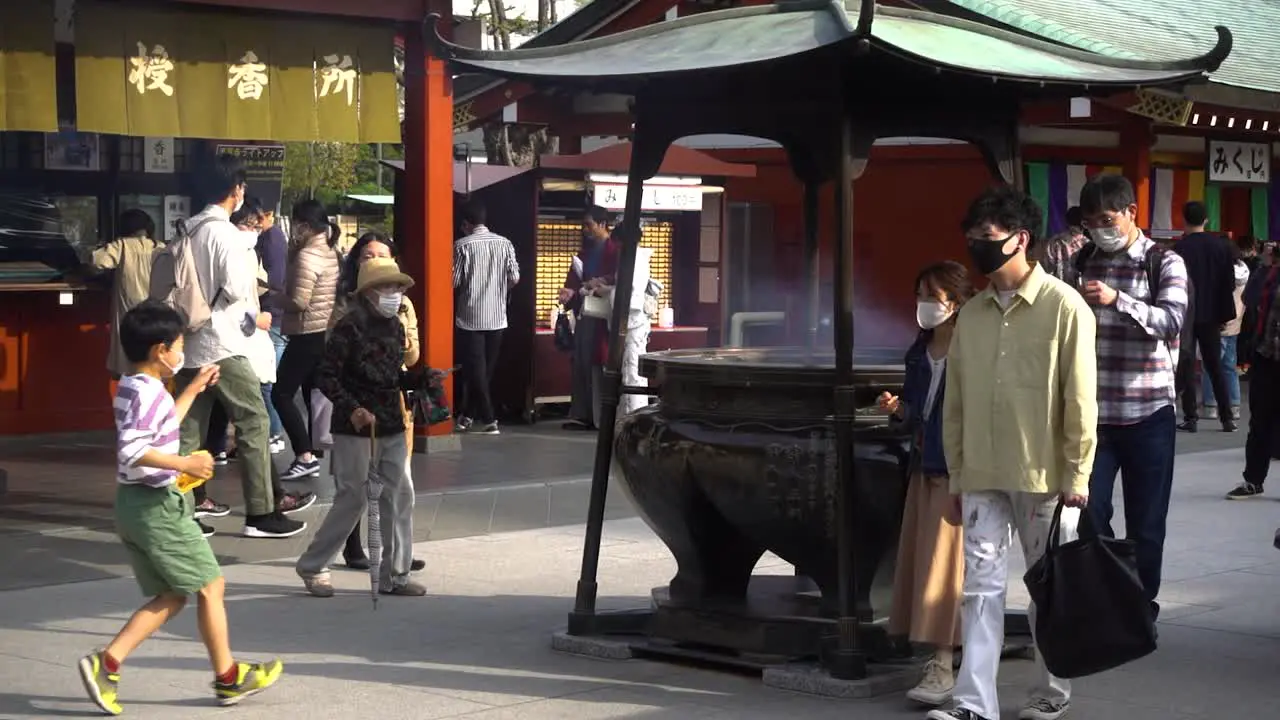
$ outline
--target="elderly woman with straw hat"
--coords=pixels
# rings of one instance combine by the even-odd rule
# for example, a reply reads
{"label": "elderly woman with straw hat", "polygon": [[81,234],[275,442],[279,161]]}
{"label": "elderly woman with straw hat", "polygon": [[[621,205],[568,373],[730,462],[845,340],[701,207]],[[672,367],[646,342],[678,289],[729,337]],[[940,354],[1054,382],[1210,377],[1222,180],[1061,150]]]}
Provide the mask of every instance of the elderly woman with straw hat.
{"label": "elderly woman with straw hat", "polygon": [[356,290],[345,316],[332,328],[317,375],[316,385],[333,403],[332,433],[333,437],[332,460],[337,487],[333,505],[312,542],[295,566],[309,593],[317,597],[333,596],[329,566],[364,513],[368,484],[373,473],[382,486],[378,506],[381,530],[380,576],[376,584],[382,594],[406,596],[425,596],[425,588],[411,580],[413,491],[405,472],[407,453],[401,398],[403,381],[404,327],[397,317],[406,290],[415,284],[391,258],[372,258],[359,268]]}

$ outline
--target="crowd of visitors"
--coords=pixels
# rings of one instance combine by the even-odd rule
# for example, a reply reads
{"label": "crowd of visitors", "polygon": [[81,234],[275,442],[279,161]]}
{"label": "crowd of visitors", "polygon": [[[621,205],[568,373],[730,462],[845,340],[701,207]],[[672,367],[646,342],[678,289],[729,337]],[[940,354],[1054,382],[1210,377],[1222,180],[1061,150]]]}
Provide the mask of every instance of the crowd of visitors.
{"label": "crowd of visitors", "polygon": [[[1172,245],[1158,243],[1140,230],[1133,186],[1123,177],[1103,174],[1086,182],[1065,233],[1041,242],[1042,211],[1028,195],[1008,187],[989,190],[973,201],[962,223],[972,266],[989,282],[978,292],[964,264],[947,260],[924,268],[914,282],[920,336],[908,351],[902,396],[881,395],[880,406],[912,437],[912,460],[889,630],[935,650],[909,699],[932,707],[930,720],[997,720],[997,673],[1003,642],[1009,552],[1015,532],[1029,566],[1044,554],[1057,508],[1063,540],[1075,538],[1082,513],[1101,534],[1112,535],[1114,484],[1121,482],[1127,536],[1136,544],[1137,567],[1152,618],[1156,618],[1177,431],[1195,432],[1202,416],[1233,432],[1240,417],[1239,366],[1248,372],[1250,413],[1244,480],[1227,498],[1257,497],[1261,492],[1280,426],[1280,273],[1272,249],[1206,232],[1204,206],[1191,202],[1184,209],[1186,233]],[[421,372],[416,310],[404,294],[415,282],[398,268],[394,240],[367,232],[346,255],[320,203],[300,202],[292,210],[289,236],[247,191],[244,169],[231,157],[221,157],[208,177],[210,204],[190,220],[178,242],[162,245],[147,214],[129,210],[120,219],[120,238],[94,253],[95,268],[116,271],[111,372],[120,381],[115,406],[120,439],[118,525],[143,592],[153,598],[108,646],[79,664],[89,696],[104,710],[116,715],[119,666],[127,654],[198,593],[202,632],[214,664],[216,695],[227,705],[275,683],[283,666],[236,662],[227,648],[221,577],[199,518],[230,513],[202,484],[227,451],[218,443],[232,425],[241,473],[246,537],[279,538],[300,534],[306,525],[288,516],[314,503],[315,495],[286,493],[280,482],[318,476],[322,452],[331,452],[335,502],[295,568],[310,595],[333,596],[329,567],[339,552],[350,569],[370,568],[360,531],[371,475],[378,477],[381,529],[379,592],[399,597],[426,594],[410,574],[424,566],[412,557],[414,488],[410,465],[414,416],[405,395]],[[623,374],[626,384],[642,384],[637,367],[660,284],[651,281],[645,252],[638,257],[632,298],[614,299],[620,246],[607,211],[591,206],[583,217],[583,248],[573,260],[559,298],[572,320],[573,404],[566,428],[595,429],[613,302],[628,302]],[[511,241],[488,230],[483,206],[463,207],[452,272],[462,373],[456,431],[493,436],[499,431],[489,388],[506,323],[508,294],[521,278]],[[1037,654],[1038,680],[1019,718],[1057,720],[1070,709],[1071,683],[1050,673]],[[271,459],[279,432],[286,434],[295,458],[282,475]],[[645,401],[629,394],[626,413]]]}
{"label": "crowd of visitors", "polygon": [[[1028,195],[1009,187],[990,190],[974,201],[962,223],[972,264],[990,283],[975,295],[964,265],[949,261],[924,268],[915,282],[919,338],[907,353],[903,394],[882,394],[879,406],[912,435],[913,457],[894,587],[889,631],[936,650],[909,699],[932,707],[929,720],[995,720],[1000,717],[996,675],[1003,643],[1008,554],[1015,531],[1029,567],[1045,553],[1055,510],[1061,505],[1061,541],[1075,539],[1082,511],[1097,532],[1111,537],[1115,483],[1121,483],[1127,537],[1135,543],[1137,569],[1153,621],[1157,614],[1177,431],[1196,432],[1199,416],[1217,419],[1225,432],[1236,431],[1240,400],[1237,365],[1247,367],[1251,413],[1244,482],[1227,495],[1233,499],[1259,496],[1275,443],[1280,377],[1280,312],[1273,301],[1280,278],[1267,247],[1260,258],[1252,239],[1234,243],[1205,229],[1205,209],[1198,201],[1184,207],[1185,232],[1174,244],[1159,244],[1139,229],[1134,188],[1124,177],[1104,174],[1088,180],[1062,234],[1039,243],[1042,211]],[[1070,709],[1071,683],[1050,673],[1037,651],[1038,680],[1018,717],[1027,720],[1057,720]],[[953,671],[955,648],[964,648],[958,674]],[[1179,425],[1175,407],[1180,395],[1185,412]]]}

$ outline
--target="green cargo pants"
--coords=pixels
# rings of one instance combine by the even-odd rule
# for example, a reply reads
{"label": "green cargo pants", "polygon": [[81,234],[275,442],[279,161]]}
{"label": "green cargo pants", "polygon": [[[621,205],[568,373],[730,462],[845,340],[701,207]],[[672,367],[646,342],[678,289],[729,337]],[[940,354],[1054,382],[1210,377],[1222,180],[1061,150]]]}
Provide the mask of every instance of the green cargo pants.
{"label": "green cargo pants", "polygon": [[[181,425],[180,453],[186,455],[201,448],[205,438],[214,399],[221,402],[235,431],[237,455],[241,468],[242,487],[247,516],[267,515],[275,511],[276,506],[271,479],[271,458],[269,448],[269,418],[261,391],[259,379],[246,357],[236,356],[219,361],[220,375],[217,383],[198,395]],[[184,369],[175,378],[175,396],[181,393],[194,377],[196,370]]]}

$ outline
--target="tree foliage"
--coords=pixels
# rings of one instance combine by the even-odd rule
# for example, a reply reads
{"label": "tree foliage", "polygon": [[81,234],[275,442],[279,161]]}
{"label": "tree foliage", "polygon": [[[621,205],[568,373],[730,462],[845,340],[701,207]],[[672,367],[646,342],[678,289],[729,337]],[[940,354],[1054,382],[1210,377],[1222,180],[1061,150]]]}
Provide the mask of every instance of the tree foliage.
{"label": "tree foliage", "polygon": [[356,170],[362,148],[367,146],[334,142],[286,143],[285,162],[282,183],[282,205],[287,209],[300,200],[316,199],[326,204],[335,204],[357,183]]}

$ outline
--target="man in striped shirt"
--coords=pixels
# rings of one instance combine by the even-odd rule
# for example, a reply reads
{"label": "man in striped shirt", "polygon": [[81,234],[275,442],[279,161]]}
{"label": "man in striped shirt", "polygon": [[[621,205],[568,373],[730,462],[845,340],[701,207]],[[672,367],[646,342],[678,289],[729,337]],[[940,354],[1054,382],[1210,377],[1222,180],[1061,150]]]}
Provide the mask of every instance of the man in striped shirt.
{"label": "man in striped shirt", "polygon": [[495,370],[503,332],[507,326],[507,304],[509,291],[520,281],[519,266],[512,243],[506,238],[490,231],[486,226],[486,212],[484,206],[472,200],[461,209],[461,229],[465,236],[456,241],[454,250],[453,281],[455,296],[455,324],[458,331],[458,347],[461,360],[461,385],[457,431],[496,436],[498,429],[490,393],[490,383]]}
{"label": "man in striped shirt", "polygon": [[1175,375],[1180,336],[1188,302],[1187,268],[1179,255],[1156,245],[1136,224],[1137,206],[1133,186],[1120,175],[1100,175],[1090,179],[1081,191],[1080,206],[1092,240],[1070,265],[1078,275],[1076,283],[1097,317],[1098,405],[1098,443],[1090,484],[1090,510],[1099,530],[1111,536],[1112,501],[1117,473],[1122,476],[1127,536],[1136,541],[1138,571],[1155,613],[1172,483],[1176,428]]}

